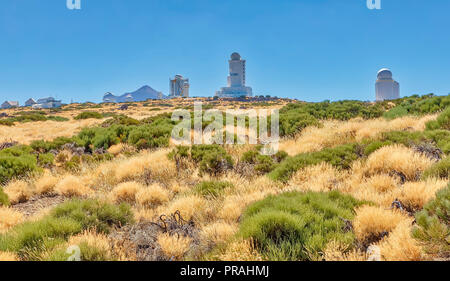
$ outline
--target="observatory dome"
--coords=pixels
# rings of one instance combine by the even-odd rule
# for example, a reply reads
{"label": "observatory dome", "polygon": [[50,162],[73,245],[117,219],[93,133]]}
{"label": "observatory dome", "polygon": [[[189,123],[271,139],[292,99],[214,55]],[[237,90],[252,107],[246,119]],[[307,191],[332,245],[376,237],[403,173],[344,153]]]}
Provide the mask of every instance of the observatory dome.
{"label": "observatory dome", "polygon": [[240,60],[241,58],[240,54],[236,52],[235,52],[231,55],[231,59],[234,60]]}
{"label": "observatory dome", "polygon": [[385,68],[384,68],[380,70],[379,71],[377,75],[378,79],[392,79],[392,73],[389,69]]}

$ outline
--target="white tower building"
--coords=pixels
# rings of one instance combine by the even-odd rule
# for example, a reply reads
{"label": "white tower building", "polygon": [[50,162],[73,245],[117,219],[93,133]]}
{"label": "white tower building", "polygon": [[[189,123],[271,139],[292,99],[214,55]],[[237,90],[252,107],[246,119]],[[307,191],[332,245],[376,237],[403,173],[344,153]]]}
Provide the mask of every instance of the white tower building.
{"label": "white tower building", "polygon": [[237,97],[246,96],[248,97],[253,95],[251,87],[246,87],[246,60],[242,60],[240,54],[235,52],[231,56],[231,60],[229,60],[229,73],[227,87],[220,88],[222,89],[216,92],[216,96],[223,97]]}
{"label": "white tower building", "polygon": [[189,79],[185,78],[181,75],[177,75],[173,78],[175,79],[170,79],[170,93],[169,97],[189,97],[189,87],[190,89]]}
{"label": "white tower building", "polygon": [[391,70],[384,68],[379,71],[377,75],[376,87],[376,101],[392,100],[400,98],[400,87],[397,81],[393,80],[393,76]]}

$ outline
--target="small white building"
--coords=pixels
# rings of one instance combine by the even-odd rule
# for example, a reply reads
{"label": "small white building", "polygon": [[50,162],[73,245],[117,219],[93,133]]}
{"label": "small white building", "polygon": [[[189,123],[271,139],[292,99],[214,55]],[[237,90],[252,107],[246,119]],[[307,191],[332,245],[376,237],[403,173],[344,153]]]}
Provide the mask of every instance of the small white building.
{"label": "small white building", "polygon": [[44,98],[38,99],[38,100],[36,104],[32,105],[32,108],[37,109],[45,109],[56,108],[61,107],[62,103],[60,100],[56,100],[52,97],[46,97],[48,98]]}
{"label": "small white building", "polygon": [[176,97],[189,97],[189,90],[190,86],[188,78],[185,78],[181,75],[177,75],[172,79],[170,79],[170,93],[169,97],[173,98]]}
{"label": "small white building", "polygon": [[37,102],[32,98],[28,99],[25,103],[25,107],[30,107],[36,104]]}
{"label": "small white building", "polygon": [[229,60],[229,71],[228,82],[227,87],[222,88],[216,92],[216,96],[221,97],[237,98],[242,96],[249,97],[253,96],[252,89],[251,87],[246,87],[246,61],[241,58],[240,54],[235,52],[231,56],[231,60]]}
{"label": "small white building", "polygon": [[8,109],[12,108],[19,107],[19,102],[15,101],[5,101],[1,106],[2,109]]}
{"label": "small white building", "polygon": [[398,82],[393,79],[393,74],[388,68],[384,68],[379,71],[377,75],[377,79],[375,87],[376,91],[376,101],[392,100],[400,98],[400,86]]}

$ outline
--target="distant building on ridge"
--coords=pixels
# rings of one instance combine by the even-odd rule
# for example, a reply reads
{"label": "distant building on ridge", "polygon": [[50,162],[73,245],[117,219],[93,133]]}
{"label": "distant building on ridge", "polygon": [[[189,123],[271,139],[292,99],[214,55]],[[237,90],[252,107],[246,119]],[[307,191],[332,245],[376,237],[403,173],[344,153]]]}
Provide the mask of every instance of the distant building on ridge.
{"label": "distant building on ridge", "polygon": [[393,79],[393,74],[388,68],[384,68],[379,71],[377,75],[376,87],[376,101],[392,100],[400,98],[400,86],[398,82]]}
{"label": "distant building on ridge", "polygon": [[170,93],[169,97],[171,98],[178,97],[189,97],[189,90],[190,86],[188,78],[185,78],[181,75],[177,75],[172,79],[170,79],[170,83],[169,88],[170,86]]}
{"label": "distant building on ridge", "polygon": [[227,87],[222,88],[216,92],[216,96],[221,97],[236,98],[244,96],[249,97],[253,96],[252,89],[251,87],[246,87],[246,60],[242,60],[240,54],[235,52],[231,56],[231,60],[229,60],[229,73]]}
{"label": "distant building on ridge", "polygon": [[25,103],[25,107],[30,107],[37,103],[33,98],[28,99]]}
{"label": "distant building on ridge", "polygon": [[1,109],[8,109],[12,108],[19,107],[19,102],[15,101],[6,101],[1,105]]}
{"label": "distant building on ridge", "polygon": [[37,109],[45,109],[56,108],[61,107],[62,103],[62,101],[60,100],[56,100],[52,97],[48,97],[46,98],[42,98],[37,100],[36,104],[32,105],[32,108]]}

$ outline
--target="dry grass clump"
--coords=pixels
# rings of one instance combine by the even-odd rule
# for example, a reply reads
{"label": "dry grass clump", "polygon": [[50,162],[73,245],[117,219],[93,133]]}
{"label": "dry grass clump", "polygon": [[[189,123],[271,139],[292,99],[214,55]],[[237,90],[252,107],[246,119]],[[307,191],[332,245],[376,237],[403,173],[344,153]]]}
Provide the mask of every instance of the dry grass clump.
{"label": "dry grass clump", "polygon": [[170,200],[170,194],[167,190],[163,188],[158,184],[154,184],[150,186],[145,188],[142,188],[137,192],[136,196],[136,200],[141,206],[146,207],[150,207],[152,208],[160,205]]}
{"label": "dry grass clump", "polygon": [[46,140],[48,141],[58,137],[71,137],[78,133],[83,128],[98,125],[104,121],[100,119],[88,119],[84,120],[71,120],[66,122],[48,121],[17,123],[15,126],[11,127],[2,126],[0,132],[0,142],[7,140],[16,141],[22,144],[29,144],[35,140]]}
{"label": "dry grass clump", "polygon": [[411,237],[412,225],[410,220],[406,220],[400,222],[393,230],[388,237],[384,239],[379,243],[379,247],[381,250],[381,254],[384,259],[388,261],[418,261],[423,259],[422,250],[417,240]]}
{"label": "dry grass clump", "polygon": [[38,179],[37,180],[34,184],[36,189],[36,193],[39,194],[50,194],[54,192],[54,189],[58,182],[59,181],[58,177],[52,175],[46,172],[43,176]]}
{"label": "dry grass clump", "polygon": [[167,233],[162,233],[158,235],[157,241],[161,248],[163,252],[168,258],[178,260],[182,259],[189,249],[192,241],[191,238],[179,235],[171,235]]}
{"label": "dry grass clump", "polygon": [[7,207],[0,207],[0,233],[4,233],[14,226],[23,222],[23,217],[22,213],[19,212]]}
{"label": "dry grass clump", "polygon": [[25,202],[29,200],[31,196],[33,196],[34,193],[29,184],[25,181],[21,180],[16,180],[18,181],[12,181],[7,185],[4,187],[4,191],[8,196],[9,200],[12,205]]}
{"label": "dry grass clump", "polygon": [[336,241],[330,241],[327,245],[323,253],[323,257],[325,261],[367,261],[368,257],[366,253],[356,249],[349,249],[348,246],[343,244]]}
{"label": "dry grass clump", "polygon": [[391,191],[397,188],[399,183],[397,179],[386,174],[377,174],[365,180],[364,184],[368,187],[366,188],[371,188],[378,192],[382,193],[386,192]]}
{"label": "dry grass clump", "polygon": [[124,143],[118,143],[120,144],[113,145],[108,149],[108,153],[112,154],[112,155],[116,156],[123,153],[128,152],[135,152],[136,150],[134,147]]}
{"label": "dry grass clump", "polygon": [[167,156],[169,150],[164,149],[153,152],[146,151],[134,157],[109,162],[99,165],[94,173],[96,178],[99,178],[112,185],[126,181],[138,180],[143,178],[146,181],[157,181],[163,183],[170,183],[177,175],[177,170],[174,162],[169,160]]}
{"label": "dry grass clump", "polygon": [[0,262],[10,262],[17,261],[19,260],[16,254],[9,252],[1,252],[0,250]]}
{"label": "dry grass clump", "polygon": [[312,166],[307,167],[296,172],[289,182],[290,189],[298,190],[303,191],[308,191],[325,192],[330,191],[334,189],[339,188],[339,182],[341,181],[343,174],[336,169],[330,164],[325,162],[320,164]]}
{"label": "dry grass clump", "polygon": [[227,196],[224,200],[222,207],[217,214],[218,218],[222,219],[228,222],[237,222],[246,207],[253,202],[260,200],[270,194],[269,192],[263,192],[257,191],[251,193],[243,194],[239,194]]}
{"label": "dry grass clump", "polygon": [[230,242],[232,243],[227,244],[226,248],[222,252],[218,254],[217,258],[222,261],[262,261],[263,259],[256,249],[253,241],[249,240],[244,240],[241,239]]}
{"label": "dry grass clump", "polygon": [[394,171],[401,173],[409,180],[415,180],[427,169],[433,164],[433,161],[426,157],[426,156],[413,151],[413,150],[402,145],[393,145],[380,148],[369,156],[365,167],[368,174],[386,173],[390,173]]}
{"label": "dry grass clump", "polygon": [[356,215],[353,221],[353,225],[355,234],[358,240],[363,241],[367,241],[378,237],[385,232],[389,233],[402,221],[407,221],[411,222],[411,220],[408,216],[404,214],[399,211],[393,210],[388,210],[384,208],[380,207],[372,206],[362,206],[356,210]]}
{"label": "dry grass clump", "polygon": [[84,244],[90,248],[94,248],[97,251],[102,253],[102,260],[115,260],[114,255],[112,252],[111,246],[109,238],[105,235],[96,232],[91,230],[88,230],[78,235],[69,238],[68,245],[79,245]]}
{"label": "dry grass clump", "polygon": [[139,208],[133,208],[132,211],[133,211],[134,219],[137,222],[143,222],[154,221],[155,215],[156,217],[156,213],[153,209]]}
{"label": "dry grass clump", "polygon": [[422,209],[426,203],[434,199],[438,191],[444,188],[448,185],[448,181],[440,179],[427,179],[426,181],[416,182],[409,182],[405,183],[401,190],[400,189],[397,195],[398,200],[402,202],[403,206],[412,211],[418,211]]}
{"label": "dry grass clump", "polygon": [[214,244],[218,244],[226,242],[229,239],[236,233],[238,229],[238,225],[236,224],[231,224],[223,222],[216,222],[202,227],[201,231],[201,235],[204,240],[210,243]]}
{"label": "dry grass clump", "polygon": [[59,182],[57,184],[54,189],[57,194],[69,197],[78,196],[82,197],[90,195],[93,191],[92,190],[81,178],[71,175],[67,175]]}
{"label": "dry grass clump", "polygon": [[139,191],[145,188],[145,186],[137,182],[133,181],[129,182],[125,182],[120,184],[113,189],[110,194],[112,198],[112,200],[116,202],[117,203],[123,202],[134,203],[136,200],[136,196]]}
{"label": "dry grass clump", "polygon": [[291,156],[301,153],[317,151],[330,147],[352,142],[358,142],[364,139],[375,139],[383,132],[402,130],[423,131],[427,122],[436,119],[437,115],[431,115],[419,118],[411,116],[406,116],[389,121],[382,118],[366,120],[359,118],[353,119],[349,121],[342,121],[332,120],[324,121],[322,128],[312,127],[307,127],[294,139],[287,139],[280,142],[280,149],[287,152]]}
{"label": "dry grass clump", "polygon": [[180,197],[170,202],[165,210],[165,211],[159,213],[172,214],[179,210],[181,215],[184,220],[188,221],[192,219],[197,222],[202,221],[206,214],[207,208],[207,201],[203,198],[199,196],[195,195],[192,195],[184,197]]}

